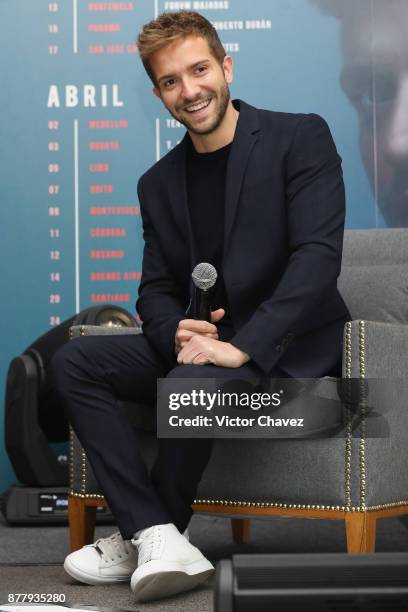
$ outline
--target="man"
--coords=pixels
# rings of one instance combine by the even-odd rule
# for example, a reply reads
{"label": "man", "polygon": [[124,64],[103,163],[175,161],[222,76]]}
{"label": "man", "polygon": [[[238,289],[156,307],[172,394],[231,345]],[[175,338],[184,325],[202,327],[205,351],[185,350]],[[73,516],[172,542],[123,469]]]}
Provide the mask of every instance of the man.
{"label": "man", "polygon": [[[319,376],[338,370],[344,322],[349,315],[335,285],[340,269],[344,215],[344,193],[339,159],[326,124],[318,116],[290,115],[257,110],[241,101],[231,102],[228,85],[232,82],[232,64],[211,24],[196,12],[165,13],[144,27],[139,39],[139,52],[157,95],[172,115],[188,128],[184,140],[141,178],[138,187],[145,243],[138,309],[143,322],[143,336],[85,337],[65,345],[55,356],[54,367],[57,386],[71,421],[83,445],[121,532],[67,556],[64,567],[74,578],[93,584],[129,579],[137,600],[152,599],[187,590],[205,580],[214,568],[182,533],[187,527],[198,482],[210,456],[211,440],[160,439],[157,460],[149,477],[139,455],[135,439],[126,420],[115,410],[115,399],[153,401],[157,377],[254,379],[260,376]],[[211,323],[185,318],[190,302],[190,278],[193,265],[208,260],[220,272]]]}
{"label": "man", "polygon": [[406,34],[408,15],[408,3],[404,0],[358,0],[342,0],[312,0],[324,11],[341,19],[341,31],[343,62],[341,81],[344,90],[357,111],[360,124],[360,145],[363,162],[372,185],[376,201],[388,227],[408,227],[408,39]]}

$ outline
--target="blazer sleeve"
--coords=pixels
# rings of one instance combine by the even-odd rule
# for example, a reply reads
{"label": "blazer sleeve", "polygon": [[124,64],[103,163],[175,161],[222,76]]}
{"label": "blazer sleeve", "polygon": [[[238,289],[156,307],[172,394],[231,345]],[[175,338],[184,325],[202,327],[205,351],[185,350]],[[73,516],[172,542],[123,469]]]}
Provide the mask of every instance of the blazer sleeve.
{"label": "blazer sleeve", "polygon": [[259,306],[247,322],[239,329],[230,342],[248,354],[265,373],[269,373],[280,359],[283,350],[300,329],[307,333],[307,320],[316,304],[321,303],[335,292],[340,271],[345,217],[345,196],[340,159],[327,125],[321,117],[312,114],[303,116],[295,131],[286,161],[286,196],[289,256],[285,270],[273,294]]}
{"label": "blazer sleeve", "polygon": [[144,244],[141,281],[139,288],[139,296],[135,306],[142,320],[143,332],[151,344],[161,355],[169,365],[175,365],[175,356],[174,351],[175,335],[179,321],[185,318],[181,289],[166,263],[157,235],[150,219],[143,189],[143,176],[138,182],[138,194],[141,211]]}

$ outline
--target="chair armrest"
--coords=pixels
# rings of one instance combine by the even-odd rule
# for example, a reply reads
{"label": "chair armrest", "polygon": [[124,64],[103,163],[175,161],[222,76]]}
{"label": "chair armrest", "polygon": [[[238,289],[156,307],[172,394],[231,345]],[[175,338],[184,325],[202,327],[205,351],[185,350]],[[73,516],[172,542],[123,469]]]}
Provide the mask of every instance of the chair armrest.
{"label": "chair armrest", "polygon": [[405,378],[408,374],[408,325],[380,322],[356,320],[350,322],[345,325],[343,353],[343,376],[354,378]]}
{"label": "chair armrest", "polygon": [[364,380],[363,391],[355,411],[353,430],[350,434],[348,448],[350,464],[359,466],[351,482],[352,498],[360,497],[360,507],[376,507],[380,509],[389,505],[402,505],[408,502],[408,325],[366,321],[351,321],[345,325],[344,344],[343,375],[347,378]]}
{"label": "chair armrest", "polygon": [[142,333],[142,329],[140,326],[134,327],[109,326],[87,325],[75,325],[70,327],[69,334],[69,338],[72,339],[82,336],[97,335],[133,335]]}
{"label": "chair armrest", "polygon": [[[70,426],[70,487],[71,493],[83,496],[100,496],[102,493],[83,449],[79,441]],[[107,326],[89,325],[76,325],[70,327],[69,334],[70,341],[84,336],[101,335],[109,336],[114,335],[137,335],[143,332],[141,326],[133,327]],[[138,428],[143,432],[154,432],[155,430],[155,411],[149,406],[132,404],[125,402],[117,402],[117,408],[128,414],[133,425]],[[153,433],[149,435],[153,438]]]}

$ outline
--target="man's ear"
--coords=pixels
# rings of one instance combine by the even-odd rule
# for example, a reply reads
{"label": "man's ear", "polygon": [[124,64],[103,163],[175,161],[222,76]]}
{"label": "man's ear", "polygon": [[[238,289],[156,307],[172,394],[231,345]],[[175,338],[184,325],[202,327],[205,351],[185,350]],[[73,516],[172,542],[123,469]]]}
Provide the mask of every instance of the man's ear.
{"label": "man's ear", "polygon": [[223,64],[222,64],[225,77],[227,83],[230,84],[233,80],[233,61],[231,57],[227,55],[226,55],[223,60]]}
{"label": "man's ear", "polygon": [[153,90],[154,95],[159,98],[161,98],[160,90],[155,86],[154,85],[152,92]]}

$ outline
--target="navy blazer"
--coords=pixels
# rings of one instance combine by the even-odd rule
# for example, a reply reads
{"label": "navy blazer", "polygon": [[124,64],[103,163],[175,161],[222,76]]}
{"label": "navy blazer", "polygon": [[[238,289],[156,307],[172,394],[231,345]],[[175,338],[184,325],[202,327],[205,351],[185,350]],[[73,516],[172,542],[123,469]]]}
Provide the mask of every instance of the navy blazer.
{"label": "navy blazer", "polygon": [[[345,211],[341,162],[327,125],[319,115],[288,114],[257,109],[237,99],[233,104],[240,112],[228,163],[225,191],[224,251],[222,269],[235,332],[230,342],[250,355],[266,375],[277,365],[292,376],[307,377],[321,376],[330,372],[340,360],[344,322],[351,317],[337,289],[337,278],[340,273]],[[189,219],[186,188],[187,135],[180,143],[141,177],[138,186],[145,244],[137,310],[143,322],[143,331],[151,343],[171,365],[175,366],[174,339],[179,320],[185,318],[191,295],[191,274],[194,263],[194,247]]]}

